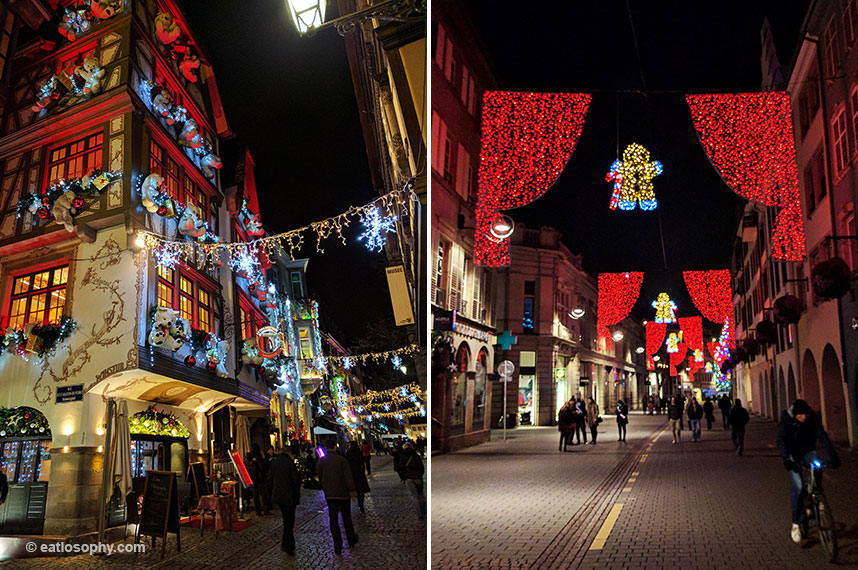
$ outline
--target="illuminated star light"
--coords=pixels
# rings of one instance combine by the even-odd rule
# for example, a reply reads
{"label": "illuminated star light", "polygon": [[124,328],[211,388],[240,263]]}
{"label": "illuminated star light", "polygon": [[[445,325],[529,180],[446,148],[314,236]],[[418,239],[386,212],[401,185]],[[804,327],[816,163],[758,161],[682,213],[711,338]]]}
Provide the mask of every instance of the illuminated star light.
{"label": "illuminated star light", "polygon": [[388,232],[396,232],[394,224],[397,219],[396,215],[390,215],[382,219],[378,208],[373,208],[365,213],[362,221],[365,228],[364,232],[358,237],[358,241],[366,239],[366,246],[371,251],[381,251],[386,241],[385,236]]}
{"label": "illuminated star light", "polygon": [[349,370],[353,367],[353,363],[351,357],[345,357],[343,360],[342,365],[344,369]]}
{"label": "illuminated star light", "polygon": [[153,255],[158,266],[167,269],[174,269],[180,262],[180,255],[177,251],[162,244],[153,250]]}

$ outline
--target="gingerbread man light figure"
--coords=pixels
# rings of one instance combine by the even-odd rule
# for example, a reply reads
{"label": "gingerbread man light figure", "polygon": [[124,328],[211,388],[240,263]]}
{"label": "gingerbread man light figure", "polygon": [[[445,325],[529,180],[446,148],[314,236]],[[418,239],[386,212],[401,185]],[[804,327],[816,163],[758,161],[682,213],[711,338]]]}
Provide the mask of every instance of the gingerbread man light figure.
{"label": "gingerbread man light figure", "polygon": [[666,340],[666,351],[669,353],[677,353],[679,349],[678,350],[679,336],[673,332],[668,335],[668,337]]}
{"label": "gingerbread man light figure", "polygon": [[663,292],[658,295],[656,300],[652,302],[651,306],[656,309],[655,323],[675,323],[676,321],[675,312],[677,308],[674,302],[670,299],[668,293]]}
{"label": "gingerbread man light figure", "polygon": [[609,207],[610,209],[633,210],[639,203],[641,210],[652,210],[658,207],[654,192],[652,179],[662,173],[663,169],[662,163],[658,161],[650,161],[650,153],[642,146],[634,142],[623,151],[622,160],[615,160],[606,176],[606,181],[614,181],[613,192]]}

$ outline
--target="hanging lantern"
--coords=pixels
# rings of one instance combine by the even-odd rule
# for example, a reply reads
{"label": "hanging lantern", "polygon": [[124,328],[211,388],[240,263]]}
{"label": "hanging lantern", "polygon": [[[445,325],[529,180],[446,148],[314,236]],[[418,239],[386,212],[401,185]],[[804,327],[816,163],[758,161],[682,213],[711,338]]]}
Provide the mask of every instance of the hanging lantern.
{"label": "hanging lantern", "polygon": [[834,257],[826,261],[821,262],[814,266],[811,272],[811,282],[815,295],[824,301],[839,299],[849,291],[850,271],[849,267],[844,260],[838,257]]}
{"label": "hanging lantern", "polygon": [[749,356],[751,357],[756,356],[760,353],[761,348],[759,342],[755,338],[749,337],[743,341],[741,349],[746,353],[746,357]]}
{"label": "hanging lantern", "polygon": [[185,357],[184,362],[185,365],[190,368],[195,366],[196,364],[196,359],[193,355],[189,355]]}
{"label": "hanging lantern", "polygon": [[756,329],[756,340],[761,344],[768,345],[777,343],[777,333],[778,331],[777,326],[772,320],[764,319],[757,324]]}
{"label": "hanging lantern", "polygon": [[798,323],[800,319],[800,315],[803,308],[801,301],[798,297],[791,295],[785,295],[775,300],[773,317],[775,322],[782,325],[786,325]]}

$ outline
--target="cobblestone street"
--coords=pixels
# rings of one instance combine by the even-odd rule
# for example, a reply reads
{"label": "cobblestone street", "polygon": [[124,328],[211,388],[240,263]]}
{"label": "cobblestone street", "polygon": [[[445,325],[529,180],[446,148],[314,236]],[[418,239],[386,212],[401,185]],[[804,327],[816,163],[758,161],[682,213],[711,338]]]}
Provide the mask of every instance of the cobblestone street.
{"label": "cobblestone street", "polygon": [[166,568],[173,570],[200,568],[223,569],[252,568],[261,570],[287,568],[322,569],[393,568],[399,570],[422,569],[426,567],[426,518],[420,518],[416,502],[392,470],[392,460],[389,456],[372,457],[373,474],[369,480],[371,491],[366,497],[366,514],[359,513],[356,503],[352,502],[352,515],[359,542],[352,551],[346,544],[341,557],[335,555],[322,491],[303,489],[301,503],[297,509],[295,529],[297,551],[294,557],[280,551],[282,525],[279,510],[267,517],[257,518],[251,514],[254,524],[242,531],[234,533],[220,533],[216,539],[213,531],[207,530],[204,537],[200,538],[199,529],[182,528],[182,552],[177,554],[174,534],[169,536],[166,559],[160,560],[160,541],[155,549],[141,555],[125,554],[112,556],[108,558],[85,555],[70,557],[21,559],[0,564],[3,569],[31,569],[47,567],[62,569],[119,568]]}
{"label": "cobblestone street", "polygon": [[[799,547],[790,541],[789,483],[774,442],[777,424],[754,417],[747,431],[745,457],[735,456],[729,434],[714,424],[712,431],[703,430],[701,443],[691,443],[688,430],[679,444],[672,445],[665,416],[632,415],[626,444],[617,442],[616,424],[610,418],[603,424],[596,447],[579,445],[559,454],[557,428],[521,428],[508,432],[510,439],[504,444],[499,431],[493,432],[491,443],[432,459],[432,567],[437,568],[672,568],[686,570],[720,568],[828,568],[823,551],[814,537]],[[825,488],[835,517],[840,544],[840,566],[858,566],[858,498],[854,492],[854,481],[858,480],[858,461],[853,453],[843,452],[843,468],[826,472]]]}

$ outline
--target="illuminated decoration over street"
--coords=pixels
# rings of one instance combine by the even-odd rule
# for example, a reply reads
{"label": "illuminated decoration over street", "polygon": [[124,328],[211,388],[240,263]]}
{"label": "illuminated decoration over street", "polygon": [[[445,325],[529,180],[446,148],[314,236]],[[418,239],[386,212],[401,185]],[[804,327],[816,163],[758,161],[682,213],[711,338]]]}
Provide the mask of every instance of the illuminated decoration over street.
{"label": "illuminated decoration over street", "polygon": [[650,162],[650,153],[642,146],[634,142],[623,151],[622,160],[615,160],[606,176],[606,181],[614,181],[613,192],[609,206],[613,210],[618,209],[627,211],[635,209],[639,203],[641,210],[647,211],[655,209],[657,205],[652,179],[663,172],[663,164],[657,160]]}
{"label": "illuminated decoration over street", "polygon": [[681,317],[677,319],[682,333],[683,339],[688,345],[690,350],[695,351],[702,351],[704,347],[703,342],[702,321],[700,316],[693,316],[691,317]]}
{"label": "illuminated decoration over street", "polygon": [[350,357],[344,357],[342,360],[342,367],[346,370],[350,370],[353,366],[352,358]]}
{"label": "illuminated decoration over street", "polygon": [[371,208],[368,212],[364,211],[362,215],[362,222],[365,228],[364,232],[356,239],[361,240],[366,240],[366,245],[369,250],[379,252],[382,250],[386,241],[386,234],[390,232],[395,232],[395,224],[397,217],[392,214],[382,218],[379,212],[378,208]]}
{"label": "illuminated decoration over street", "polygon": [[571,156],[582,130],[591,98],[588,94],[509,92],[489,91],[484,94],[482,117],[482,144],[476,212],[477,226],[475,237],[475,263],[493,268],[510,264],[509,241],[499,240],[490,233],[497,213],[531,203],[545,193],[556,181]]}
{"label": "illuminated decoration over street", "polygon": [[614,347],[608,327],[617,324],[629,315],[639,295],[644,276],[643,272],[625,272],[621,273],[599,273],[598,280],[597,331],[599,347],[612,352]]}
{"label": "illuminated decoration over street", "polygon": [[399,369],[402,365],[402,360],[398,355],[394,355],[391,359],[391,363],[392,363],[394,369]]}
{"label": "illuminated decoration over street", "polygon": [[678,334],[672,331],[668,336],[666,342],[666,351],[671,354],[676,353],[679,351],[678,345],[680,341],[680,338]]}
{"label": "illuminated decoration over street", "polygon": [[676,321],[675,312],[677,307],[674,302],[670,299],[668,294],[664,292],[658,294],[656,300],[652,302],[651,306],[656,309],[655,323],[675,323]]}
{"label": "illuminated decoration over street", "polygon": [[650,321],[645,324],[646,336],[646,344],[647,366],[648,370],[655,370],[655,363],[653,356],[660,350],[666,331],[667,325],[664,323],[657,323]]}
{"label": "illuminated decoration over street", "polygon": [[696,307],[705,318],[717,324],[729,323],[729,329],[727,333],[727,348],[735,348],[735,343],[731,316],[733,312],[731,277],[729,269],[723,270],[689,271],[684,271],[683,275],[687,289]]}
{"label": "illuminated decoration over street", "polygon": [[726,183],[738,194],[748,200],[779,208],[771,241],[773,259],[781,261],[801,261],[805,253],[805,240],[799,191],[791,106],[789,92],[687,95],[687,100],[698,136],[712,163]]}

